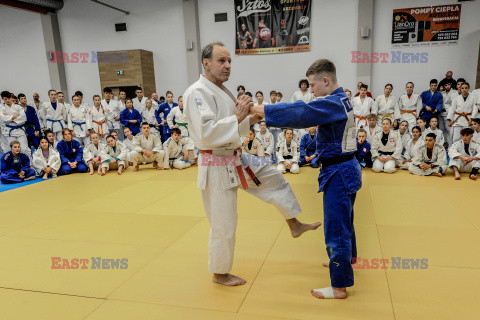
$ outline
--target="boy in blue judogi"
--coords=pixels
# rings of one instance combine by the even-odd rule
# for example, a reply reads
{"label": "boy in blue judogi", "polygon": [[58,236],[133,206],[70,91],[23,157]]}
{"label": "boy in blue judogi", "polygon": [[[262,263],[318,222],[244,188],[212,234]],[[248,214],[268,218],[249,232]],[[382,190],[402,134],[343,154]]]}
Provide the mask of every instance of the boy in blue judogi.
{"label": "boy in blue judogi", "polygon": [[299,166],[304,166],[310,164],[310,166],[314,168],[319,168],[319,163],[318,165],[319,160],[316,148],[316,127],[311,127],[307,130],[310,132],[301,137],[300,150],[300,157]]}
{"label": "boy in blue judogi", "polygon": [[443,97],[441,93],[437,91],[437,80],[433,78],[430,82],[430,90],[425,90],[427,91],[422,92],[421,96],[423,107],[420,113],[419,118],[424,119],[428,124],[431,118],[435,117],[437,118],[441,113],[443,106]]}
{"label": "boy in blue judogi", "polygon": [[361,187],[361,166],[355,157],[356,147],[356,131],[353,111],[348,98],[337,82],[335,65],[327,59],[321,59],[314,62],[306,72],[313,93],[315,97],[325,96],[326,97],[306,103],[300,100],[293,103],[279,103],[274,105],[256,106],[251,107],[251,112],[265,114],[266,123],[271,126],[301,128],[318,126],[316,139],[318,154],[322,167],[319,177],[319,190],[324,192],[323,200],[325,241],[330,262],[328,266],[330,271],[331,283],[330,287],[312,290],[312,294],[318,298],[335,298],[340,299],[348,297],[346,288],[354,285],[354,278],[352,266],[356,259],[357,253],[354,227],[353,222],[354,216],[353,211],[356,193]]}
{"label": "boy in blue judogi", "polygon": [[41,128],[37,114],[37,113],[34,107],[27,105],[27,100],[25,95],[21,93],[21,94],[17,95],[21,106],[24,108],[27,119],[28,120],[24,123],[24,127],[27,135],[28,143],[29,147],[34,147],[32,148],[37,149],[39,145],[39,135],[41,131]]}
{"label": "boy in blue judogi", "polygon": [[34,169],[30,168],[30,162],[29,157],[25,154],[20,152],[21,149],[19,141],[13,141],[10,143],[11,151],[4,153],[1,157],[1,182],[5,184],[10,183],[17,183],[21,182],[35,179],[35,173]]}

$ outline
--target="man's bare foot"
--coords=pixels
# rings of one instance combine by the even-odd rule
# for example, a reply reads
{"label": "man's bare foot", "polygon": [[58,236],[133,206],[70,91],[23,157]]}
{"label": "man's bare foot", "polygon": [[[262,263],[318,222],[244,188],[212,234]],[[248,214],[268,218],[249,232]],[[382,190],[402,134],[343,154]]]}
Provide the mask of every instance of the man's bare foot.
{"label": "man's bare foot", "polygon": [[28,181],[36,179],[35,178],[34,174],[33,176],[31,176],[27,178],[24,179],[24,181]]}
{"label": "man's bare foot", "polygon": [[212,281],[219,284],[227,286],[236,286],[243,285],[247,282],[245,280],[229,273],[225,274],[213,274]]}
{"label": "man's bare foot", "polygon": [[435,173],[431,175],[433,175],[439,177],[443,177],[443,174],[441,173]]}
{"label": "man's bare foot", "polygon": [[139,170],[139,166],[138,165],[134,167],[133,171],[136,172]]}
{"label": "man's bare foot", "polygon": [[321,222],[317,222],[312,224],[308,224],[302,223],[295,218],[290,219],[286,220],[291,232],[293,238],[297,238],[301,236],[304,232],[308,231],[315,230],[323,224]]}
{"label": "man's bare foot", "polygon": [[52,178],[57,178],[57,174],[52,174]]}
{"label": "man's bare foot", "polygon": [[[333,287],[334,298],[337,299],[343,299],[347,298],[347,293],[346,288],[337,288]],[[311,292],[312,295],[317,298],[321,299],[325,299],[325,298],[321,292],[314,291],[314,289],[312,289]]]}
{"label": "man's bare foot", "polygon": [[118,170],[117,173],[118,175],[122,175],[122,170]]}
{"label": "man's bare foot", "polygon": [[48,174],[44,174],[42,178],[42,179],[47,180],[48,178]]}
{"label": "man's bare foot", "polygon": [[159,169],[158,163],[155,161],[153,164],[153,168],[158,169]]}
{"label": "man's bare foot", "polygon": [[93,175],[94,174],[94,170],[92,168],[89,172],[89,175]]}
{"label": "man's bare foot", "polygon": [[477,180],[477,176],[472,174],[468,177],[473,180]]}
{"label": "man's bare foot", "polygon": [[461,178],[460,174],[456,172],[455,173],[455,180],[460,180]]}

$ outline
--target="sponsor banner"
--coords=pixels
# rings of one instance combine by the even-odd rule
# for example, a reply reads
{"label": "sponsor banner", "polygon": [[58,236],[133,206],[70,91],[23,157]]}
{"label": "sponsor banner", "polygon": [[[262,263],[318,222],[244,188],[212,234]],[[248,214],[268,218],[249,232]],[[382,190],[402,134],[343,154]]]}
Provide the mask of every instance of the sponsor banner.
{"label": "sponsor banner", "polygon": [[264,54],[287,53],[309,51],[310,39],[311,11],[311,0],[235,0],[236,42],[236,47],[235,54],[240,55]]}
{"label": "sponsor banner", "polygon": [[400,9],[393,10],[392,37],[392,47],[418,47],[427,46],[450,45],[458,43],[460,27],[461,4],[446,5]]}

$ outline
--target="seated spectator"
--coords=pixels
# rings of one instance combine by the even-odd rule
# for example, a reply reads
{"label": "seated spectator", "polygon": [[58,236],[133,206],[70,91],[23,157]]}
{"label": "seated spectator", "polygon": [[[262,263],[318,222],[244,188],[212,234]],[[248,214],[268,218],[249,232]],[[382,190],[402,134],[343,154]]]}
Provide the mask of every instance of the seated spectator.
{"label": "seated spectator", "polygon": [[372,159],[371,148],[370,144],[366,141],[366,137],[367,135],[366,130],[362,129],[362,128],[358,130],[357,135],[357,151],[355,155],[357,159],[363,168],[368,167],[366,168],[371,168],[372,166]]}
{"label": "seated spectator", "polygon": [[319,159],[316,148],[316,133],[317,127],[311,127],[307,130],[310,131],[301,138],[300,149],[300,155],[299,166],[309,165],[313,168],[319,168]]}
{"label": "seated spectator", "polygon": [[54,147],[56,149],[58,142],[57,140],[56,142],[56,136],[52,131],[48,130],[47,129],[44,133],[50,145]]}
{"label": "seated spectator", "polygon": [[445,144],[445,140],[443,135],[443,131],[439,129],[438,128],[438,119],[434,117],[430,119],[429,126],[424,132],[424,137],[426,137],[426,135],[430,133],[434,133],[436,137],[436,143],[437,143],[443,146]]}
{"label": "seated spectator", "polygon": [[480,144],[480,118],[473,118],[471,121],[472,125],[472,129],[474,130],[473,138],[472,139],[476,142]]}
{"label": "seated spectator", "polygon": [[127,149],[127,159],[128,163],[130,166],[133,165],[130,155],[133,150],[133,145],[134,137],[129,127],[125,127],[124,130],[124,137],[125,137],[122,143]]}
{"label": "seated spectator", "polygon": [[116,131],[112,131],[111,133],[110,131],[110,134],[115,140],[116,141],[118,142],[118,133]]}
{"label": "seated spectator", "polygon": [[57,145],[57,149],[60,155],[61,161],[61,165],[59,173],[63,175],[67,175],[75,172],[84,173],[88,171],[88,168],[83,159],[83,149],[80,143],[76,140],[72,140],[72,136],[71,132],[68,128],[62,129],[63,140],[59,141]]}
{"label": "seated spectator", "polygon": [[416,126],[412,128],[412,138],[404,148],[405,148],[402,159],[401,163],[399,164],[401,169],[407,170],[410,164],[415,156],[418,149],[419,148],[425,144],[424,140],[421,136],[421,131],[420,127]]}
{"label": "seated spectator", "polygon": [[133,135],[139,134],[140,130],[140,124],[142,121],[142,117],[139,111],[134,108],[132,99],[127,98],[125,104],[126,102],[125,107],[126,107],[120,114],[120,122],[124,127],[128,127],[131,131]]}
{"label": "seated spectator", "polygon": [[299,167],[298,163],[299,159],[299,149],[298,144],[294,141],[293,136],[293,129],[285,129],[285,140],[282,140],[277,147],[277,151],[276,154],[278,162],[277,170],[283,173],[289,172],[295,174],[299,173]]}
{"label": "seated spectator", "polygon": [[25,154],[21,152],[20,142],[14,140],[10,142],[10,146],[11,150],[5,153],[1,157],[1,174],[0,178],[1,182],[5,184],[14,183],[18,183],[35,179],[35,171],[30,168],[30,162],[29,157]]}
{"label": "seated spectator", "polygon": [[188,137],[181,138],[181,130],[178,128],[174,128],[172,131],[172,136],[168,140],[164,142],[163,147],[165,152],[164,163],[163,167],[167,170],[171,167],[178,169],[184,169],[189,167],[195,164],[196,155],[194,149],[194,144],[192,139]]}
{"label": "seated spectator", "polygon": [[373,172],[379,172],[394,173],[396,170],[396,160],[401,161],[402,142],[397,132],[391,130],[392,122],[389,118],[384,118],[382,121],[382,127],[383,131],[377,134],[373,141],[371,150],[372,156],[374,160],[372,168]]}
{"label": "seated spectator", "polygon": [[121,175],[123,171],[126,167],[127,152],[127,148],[122,144],[116,141],[112,135],[108,135],[106,141],[107,139],[107,145],[103,147],[102,152],[100,157],[101,161],[101,175],[104,176],[106,172],[112,169],[117,169],[117,174]]}
{"label": "seated spectator", "polygon": [[[412,139],[412,136],[408,130],[408,125],[409,125],[408,121],[404,120],[402,120],[399,125],[399,129],[397,131],[402,141],[402,153],[400,163],[405,163],[405,156],[404,156],[406,149],[408,145]],[[397,161],[397,165],[399,164]]]}
{"label": "seated spectator", "polygon": [[473,129],[469,128],[465,128],[460,131],[461,140],[453,143],[448,152],[450,159],[450,167],[454,170],[455,176],[455,180],[460,180],[460,172],[469,172],[469,179],[475,180],[480,167],[480,145],[472,140],[473,136]]}
{"label": "seated spectator", "polygon": [[377,120],[377,115],[375,114],[368,114],[367,117],[368,124],[368,128],[365,129],[367,134],[367,143],[368,141],[371,145],[375,136],[382,131],[382,127],[378,125]]}
{"label": "seated spectator", "polygon": [[447,169],[447,158],[445,148],[441,145],[436,143],[436,138],[434,133],[427,133],[425,140],[425,144],[418,148],[416,154],[413,159],[409,166],[409,171],[416,175],[421,175],[425,176],[432,175],[442,177],[445,173]]}
{"label": "seated spectator", "polygon": [[38,149],[33,153],[33,163],[32,163],[38,177],[42,176],[44,180],[48,179],[48,176],[53,176],[51,177],[56,178],[61,165],[61,161],[59,152],[53,147],[45,137],[40,138],[40,145]]}
{"label": "seated spectator", "polygon": [[262,143],[264,150],[264,155],[265,157],[269,157],[273,156],[274,152],[274,138],[272,134],[267,129],[266,122],[264,121],[259,122],[260,131],[257,135],[257,136],[262,142]]}
{"label": "seated spectator", "polygon": [[[148,123],[142,123],[141,128],[141,134],[136,135],[133,141],[132,150],[133,150],[130,154],[131,160],[133,164],[134,168],[133,172],[139,171],[139,163],[153,163],[153,167],[159,170],[163,170],[163,162],[165,154],[164,150],[162,150],[162,145],[160,139],[158,135],[150,134],[150,127]],[[158,167],[158,163],[160,163],[162,167]]]}
{"label": "seated spectator", "polygon": [[421,134],[422,139],[426,138],[425,137],[426,124],[426,120],[422,118],[418,118],[417,121],[417,126],[420,128]]}
{"label": "seated spectator", "polygon": [[262,142],[259,138],[256,137],[255,130],[252,128],[250,128],[250,132],[248,137],[242,137],[242,151],[251,154],[258,156],[256,157],[261,157],[263,158],[265,153]]}
{"label": "seated spectator", "polygon": [[98,172],[98,174],[101,174],[102,163],[101,158],[101,154],[106,145],[100,140],[99,134],[94,132],[90,136],[91,141],[84,147],[83,152],[83,158],[89,168],[89,174],[93,176],[95,168]]}

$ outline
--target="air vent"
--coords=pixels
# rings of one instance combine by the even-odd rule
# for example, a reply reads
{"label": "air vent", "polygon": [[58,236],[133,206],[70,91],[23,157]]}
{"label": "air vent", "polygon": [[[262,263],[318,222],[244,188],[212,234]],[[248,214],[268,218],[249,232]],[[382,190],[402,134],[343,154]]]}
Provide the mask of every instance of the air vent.
{"label": "air vent", "polygon": [[115,23],[115,28],[116,32],[125,31],[127,31],[127,28],[126,23],[117,23],[116,25]]}
{"label": "air vent", "polygon": [[227,17],[227,13],[218,13],[214,14],[215,18],[215,22],[224,22],[228,20]]}

